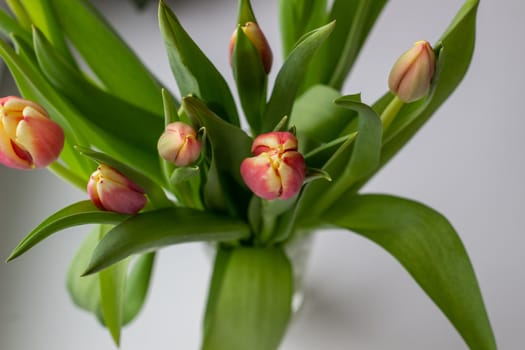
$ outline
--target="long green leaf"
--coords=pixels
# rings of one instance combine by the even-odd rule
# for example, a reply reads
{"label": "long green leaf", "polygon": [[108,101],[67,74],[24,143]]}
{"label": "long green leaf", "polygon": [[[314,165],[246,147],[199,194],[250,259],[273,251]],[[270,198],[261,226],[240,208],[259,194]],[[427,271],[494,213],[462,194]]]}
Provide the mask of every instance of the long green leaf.
{"label": "long green leaf", "polygon": [[318,27],[327,22],[328,13],[326,8],[327,0],[279,0],[279,14],[282,43],[284,58],[288,55],[302,35]]}
{"label": "long green leaf", "polygon": [[161,86],[134,53],[87,0],[51,0],[58,18],[63,30],[85,61],[107,89],[113,94],[132,104],[139,106],[158,115],[162,115]]}
{"label": "long green leaf", "polygon": [[488,350],[496,349],[495,341],[473,268],[463,245],[455,230],[443,216],[432,209],[419,203],[404,199],[385,195],[357,195],[353,196],[343,196],[324,213],[323,219],[332,224],[349,229],[375,242],[395,257],[450,320],[464,339],[471,349]]}
{"label": "long green leaf", "polygon": [[350,95],[339,98],[336,103],[341,106],[357,112],[358,116],[357,133],[349,136],[325,164],[322,169],[328,173],[333,180],[331,183],[324,181],[318,181],[308,184],[299,203],[305,210],[302,215],[318,214],[338,198],[342,194],[360,180],[370,175],[379,166],[382,136],[382,129],[380,120],[376,113],[368,106],[360,102],[358,95]]}
{"label": "long green leaf", "polygon": [[[325,62],[325,66],[333,70],[329,82],[330,85],[337,89],[341,88],[349,73],[367,37],[377,18],[388,0],[376,0],[372,1],[368,0],[352,1],[336,0],[333,5],[332,10],[331,17],[335,20],[344,25],[340,33],[334,33],[334,41],[328,44],[326,49],[329,53],[329,61]],[[348,13],[352,16],[348,21]]]}
{"label": "long green leaf", "polygon": [[[72,261],[67,274],[67,290],[74,304],[79,307],[94,314],[106,324],[102,314],[101,303],[101,287],[100,274],[95,274],[87,276],[81,276],[87,267],[94,250],[100,240],[100,233],[101,227],[98,225],[85,239]],[[151,278],[155,257],[155,253],[149,253],[138,257],[135,262],[130,263],[131,267],[127,276],[125,287],[125,293],[123,305],[121,326],[125,325],[131,322],[138,314],[144,305]]]}
{"label": "long green leaf", "polygon": [[144,304],[149,287],[156,254],[154,253],[149,253],[141,256],[135,261],[129,273],[126,284],[126,290],[122,324],[125,325],[132,321],[137,316]]}
{"label": "long green leaf", "polygon": [[[19,56],[14,51],[6,42],[0,39],[0,55],[4,60],[16,82],[17,86],[19,90],[25,98],[38,102],[48,111],[49,115],[59,123],[64,130],[66,137],[66,144],[71,143],[87,145],[86,136],[91,139],[96,140],[101,137],[88,126],[78,112],[58,93],[54,89],[30,61],[20,56],[25,55],[26,51]],[[75,164],[68,163],[71,170],[81,177],[88,177],[92,170],[92,164],[78,155],[75,160]],[[14,41],[18,44],[20,49],[28,50],[27,56],[33,54],[29,46],[22,40],[17,40],[14,36]],[[84,135],[80,135],[78,131],[73,129],[70,125],[75,125],[82,131]],[[73,167],[78,164],[81,167]]]}
{"label": "long green leaf", "polygon": [[159,21],[161,32],[163,36],[171,68],[178,84],[181,96],[185,96],[190,94],[194,94],[200,98],[219,116],[234,125],[239,125],[239,119],[233,97],[225,80],[209,59],[204,54],[183,28],[174,14],[164,1],[160,1],[159,8]]}
{"label": "long green leaf", "polygon": [[371,174],[377,167],[380,161],[380,157],[382,133],[381,121],[375,111],[367,105],[354,100],[354,96],[344,96],[334,101],[336,104],[358,113],[358,118],[357,135],[353,153],[349,163],[342,176],[346,178],[347,187],[349,187],[358,180]]}
{"label": "long green leaf", "polygon": [[293,105],[293,109],[290,120],[290,124],[296,127],[298,134],[306,134],[310,138],[315,140],[321,143],[328,142],[339,136],[341,131],[349,122],[355,114],[347,109],[334,104],[334,100],[342,96],[337,90],[325,85],[315,85],[298,98]]}
{"label": "long green leaf", "polygon": [[110,231],[103,239],[97,247],[85,274],[91,274],[99,271],[133,254],[148,252],[170,245],[188,242],[205,241],[231,241],[245,238],[250,234],[248,225],[244,222],[223,216],[215,215],[187,208],[169,208],[139,214],[130,218]]}
{"label": "long green leaf", "polygon": [[110,333],[116,345],[119,346],[120,342],[120,336],[124,310],[127,267],[130,259],[126,259],[113,265],[99,273],[100,301],[102,315],[104,322]]}
{"label": "long green leaf", "polygon": [[100,239],[100,226],[97,226],[85,239],[71,262],[70,266],[67,273],[66,284],[69,295],[75,305],[85,310],[96,314],[100,314],[100,299],[99,274],[89,276],[81,277],[82,272],[84,271],[94,250]]}
{"label": "long green leaf", "polygon": [[291,313],[291,305],[293,290],[293,278],[291,264],[281,248],[258,248],[238,247],[228,252],[225,258],[218,260],[221,265],[214,273],[219,273],[220,283],[216,282],[209,297],[208,309],[206,315],[204,337],[202,350],[273,350],[277,348],[285,332]]}
{"label": "long green leaf", "polygon": [[318,49],[328,37],[336,24],[332,22],[308,33],[300,40],[287,58],[277,75],[273,90],[264,115],[262,132],[272,131],[275,127],[284,116],[289,116],[300,85],[305,75],[308,68],[308,64]]}
{"label": "long green leaf", "polygon": [[324,84],[329,85],[338,90],[340,90],[352,67],[369,33],[387,1],[388,0],[355,0],[351,1],[345,0],[334,0],[328,20],[336,21],[337,25],[333,33],[327,41],[326,45],[322,48],[309,67],[302,89],[305,90],[313,85],[320,84]]}
{"label": "long green leaf", "polygon": [[31,20],[24,6],[21,2],[23,0],[5,0],[5,2],[11,12],[16,20],[20,25],[20,26],[26,30],[29,30],[31,27]]}
{"label": "long green leaf", "polygon": [[21,0],[34,26],[44,33],[47,38],[68,62],[70,64],[77,68],[76,63],[72,55],[66,40],[63,29],[61,29],[53,7],[50,1]]}
{"label": "long green leaf", "polygon": [[31,37],[30,32],[25,30],[17,21],[10,16],[3,10],[0,9],[0,31],[6,36],[14,34],[18,36],[28,43],[31,42]]}
{"label": "long green leaf", "polygon": [[[54,49],[46,39],[38,30],[34,30],[33,36],[34,40],[34,46],[40,67],[46,77],[56,88],[58,92],[67,97],[88,120],[106,133],[114,144],[118,139],[130,150],[125,154],[118,155],[120,159],[124,159],[138,168],[145,168],[145,164],[151,165],[144,170],[160,182],[162,178],[158,164],[158,159],[156,147],[157,140],[163,130],[163,120],[161,115],[156,115],[146,110],[128,103],[101,90],[87,81],[83,77],[59,52]],[[137,131],[136,125],[141,125],[141,130]],[[86,96],[91,96],[87,100]]]}
{"label": "long green leaf", "polygon": [[54,233],[70,227],[87,224],[96,223],[118,224],[129,216],[100,210],[89,201],[81,201],[64,208],[58,211],[46,219],[25,237],[17,246],[6,261],[10,261],[21,255],[46,238]]}
{"label": "long green leaf", "polygon": [[240,101],[244,111],[247,120],[254,134],[258,134],[261,127],[262,112],[266,103],[267,74],[264,70],[263,63],[259,52],[240,27],[238,27],[236,44],[233,50],[232,57],[232,68],[236,83]]}
{"label": "long green leaf", "polygon": [[257,23],[250,0],[239,0],[238,3],[238,9],[237,24],[242,25],[248,22],[253,22]]}

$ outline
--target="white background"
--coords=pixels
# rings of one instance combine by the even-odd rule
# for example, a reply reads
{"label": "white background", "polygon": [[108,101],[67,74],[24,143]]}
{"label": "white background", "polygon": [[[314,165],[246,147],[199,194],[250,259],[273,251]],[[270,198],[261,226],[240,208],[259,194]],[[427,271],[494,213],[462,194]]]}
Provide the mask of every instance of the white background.
{"label": "white background", "polygon": [[[524,2],[520,0],[484,0],[480,4],[478,39],[473,63],[462,85],[408,146],[364,189],[368,192],[383,192],[416,199],[436,208],[448,217],[462,237],[474,265],[500,349],[522,349],[525,339],[524,228],[525,191],[523,90],[525,79],[523,37],[525,33]],[[451,325],[394,259],[374,244],[351,233],[331,230],[317,236],[306,279],[306,303],[289,330],[281,350],[467,349]],[[60,232],[11,264],[0,264],[0,348],[7,350],[43,349],[68,350],[115,349],[109,335],[92,316],[75,308],[69,300],[64,284],[66,268],[88,228]],[[197,349],[210,267],[201,244],[169,247],[161,251],[148,301],[140,317],[123,332],[122,349]],[[365,47],[351,78],[345,86],[344,93],[362,92],[365,101],[371,103],[385,91],[389,68],[399,54],[419,39],[436,41],[462,2],[458,0],[436,1],[391,0],[387,6]],[[0,167],[0,259],[5,259],[13,247],[38,223],[57,209],[86,197],[45,171],[22,172]],[[185,27],[228,79],[232,81],[227,58],[228,41],[235,24],[236,2],[232,0],[198,1],[170,1]],[[161,80],[176,91],[158,30],[154,3],[140,14],[125,1],[99,1],[101,7],[120,32]],[[257,0],[254,6],[260,24],[273,46],[276,57],[272,78],[281,62],[275,1]],[[10,83],[4,79],[1,94],[9,93]]]}

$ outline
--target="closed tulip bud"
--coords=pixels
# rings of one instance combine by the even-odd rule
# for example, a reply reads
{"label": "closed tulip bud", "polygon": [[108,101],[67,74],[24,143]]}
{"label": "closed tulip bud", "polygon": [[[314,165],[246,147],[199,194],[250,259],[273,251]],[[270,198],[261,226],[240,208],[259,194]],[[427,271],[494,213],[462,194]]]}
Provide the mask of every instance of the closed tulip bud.
{"label": "closed tulip bud", "polygon": [[272,132],[260,135],[254,140],[251,150],[255,157],[245,159],[241,164],[240,170],[242,178],[251,191],[260,197],[268,200],[279,199],[289,199],[298,193],[303,184],[305,179],[306,169],[305,161],[301,153],[297,152],[298,144],[296,137],[291,132]]}
{"label": "closed tulip bud", "polygon": [[57,159],[59,156],[64,144],[64,134],[62,129],[57,123],[50,119],[47,113],[42,107],[35,103],[18,97],[10,96],[0,99],[0,163],[12,168],[23,169],[29,169],[46,167]]}
{"label": "closed tulip bud", "polygon": [[402,101],[407,103],[415,101],[423,97],[428,93],[435,70],[436,58],[433,50],[430,44],[425,41],[418,41],[395,62],[389,77],[389,90]]}
{"label": "closed tulip bud", "polygon": [[[255,47],[259,53],[264,69],[267,74],[270,72],[273,61],[273,55],[269,44],[264,34],[261,30],[257,23],[253,22],[248,22],[240,27],[246,36]],[[230,63],[232,56],[233,52],[237,39],[237,30],[235,30],[231,38],[230,43],[229,49],[230,57]]]}
{"label": "closed tulip bud", "polygon": [[161,157],[179,167],[189,166],[199,158],[201,150],[201,143],[197,138],[197,133],[194,128],[183,122],[173,122],[168,125],[158,141],[158,151]]}
{"label": "closed tulip bud", "polygon": [[91,176],[87,186],[87,191],[91,200],[99,209],[109,211],[125,214],[135,214],[141,210],[145,205],[147,200],[143,190],[133,182],[115,169],[102,163]]}

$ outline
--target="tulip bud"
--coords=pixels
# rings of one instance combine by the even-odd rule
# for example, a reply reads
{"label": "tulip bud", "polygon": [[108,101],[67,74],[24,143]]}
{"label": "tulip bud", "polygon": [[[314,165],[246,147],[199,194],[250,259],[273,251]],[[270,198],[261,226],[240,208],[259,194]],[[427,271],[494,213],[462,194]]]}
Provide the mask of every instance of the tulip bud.
{"label": "tulip bud", "polygon": [[100,209],[125,214],[135,214],[141,210],[145,205],[147,200],[143,190],[137,185],[112,167],[101,164],[91,176],[87,186],[87,192],[92,202]]}
{"label": "tulip bud", "polygon": [[158,140],[158,151],[161,157],[179,167],[187,166],[195,162],[199,158],[201,149],[201,144],[197,137],[196,131],[190,126],[182,122],[175,122],[168,124],[165,131]]}
{"label": "tulip bud", "polygon": [[433,50],[430,44],[425,41],[417,41],[412,48],[407,51],[397,60],[392,69],[389,78],[389,90],[402,101],[407,103],[415,101],[423,97],[428,93],[435,70],[436,58]]}
{"label": "tulip bud", "polygon": [[64,134],[62,129],[57,123],[50,119],[48,114],[42,107],[35,103],[18,97],[10,96],[0,99],[0,163],[12,168],[23,169],[29,169],[46,167],[57,159],[63,147],[64,141]]}
{"label": "tulip bud", "polygon": [[241,164],[240,171],[243,179],[252,192],[262,198],[270,200],[277,199],[289,199],[298,193],[305,179],[306,168],[305,161],[301,153],[297,152],[298,144],[296,137],[291,132],[272,132],[260,135],[254,140],[251,151],[255,156],[244,160]]}
{"label": "tulip bud", "polygon": [[[270,72],[273,60],[273,55],[269,44],[264,34],[261,30],[257,23],[253,22],[248,22],[240,27],[244,33],[250,41],[255,47],[258,51],[262,61],[264,69],[267,74]],[[229,50],[230,58],[230,63],[233,53],[233,51],[237,41],[237,30],[235,30],[230,40]]]}

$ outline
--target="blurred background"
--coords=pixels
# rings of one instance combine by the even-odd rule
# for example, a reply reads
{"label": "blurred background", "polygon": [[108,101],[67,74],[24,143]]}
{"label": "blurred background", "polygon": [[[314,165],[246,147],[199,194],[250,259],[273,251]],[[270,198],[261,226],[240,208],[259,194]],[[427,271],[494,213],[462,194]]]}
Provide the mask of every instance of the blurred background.
{"label": "blurred background", "polygon": [[[458,230],[473,262],[500,349],[522,349],[525,342],[525,301],[524,255],[525,163],[521,152],[525,150],[522,86],[525,79],[523,35],[525,3],[520,0],[483,0],[479,8],[477,45],[472,65],[465,79],[456,92],[412,141],[363,191],[400,195],[426,203],[443,213]],[[447,320],[396,261],[379,247],[357,235],[342,231],[325,231],[316,236],[305,283],[306,297],[303,308],[296,316],[282,345],[282,350],[345,350],[468,349]],[[8,350],[41,349],[70,350],[115,349],[108,333],[91,315],[76,309],[70,301],[65,288],[65,275],[70,261],[89,228],[81,227],[56,234],[10,264],[0,263],[0,348]],[[163,248],[158,259],[149,296],[142,314],[124,330],[121,348],[125,350],[154,349],[198,349],[211,263],[200,243]],[[365,102],[371,103],[386,90],[386,79],[394,60],[417,40],[437,40],[464,1],[398,0],[389,2],[367,42],[344,92],[362,94]],[[0,259],[4,260],[16,244],[44,218],[66,205],[86,198],[85,194],[64,183],[46,171],[22,172],[0,167]],[[233,81],[228,62],[228,41],[235,25],[236,0],[193,1],[169,2],[184,26],[229,81]],[[139,12],[130,1],[96,1],[98,6],[143,60],[172,91],[178,91],[169,69],[157,23],[155,0]],[[276,1],[252,0],[259,23],[273,47],[275,59],[272,80],[281,62]],[[15,88],[5,69],[0,88],[1,95],[13,94]]]}

